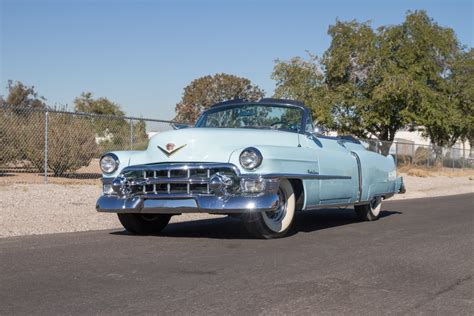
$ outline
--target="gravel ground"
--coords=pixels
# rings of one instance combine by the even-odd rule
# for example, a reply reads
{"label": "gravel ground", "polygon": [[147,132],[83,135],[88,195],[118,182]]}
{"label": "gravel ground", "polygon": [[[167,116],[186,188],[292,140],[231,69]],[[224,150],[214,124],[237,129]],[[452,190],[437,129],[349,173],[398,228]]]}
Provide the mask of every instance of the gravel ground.
{"label": "gravel ground", "polygon": [[[8,184],[3,181],[0,185],[0,237],[81,231],[118,228],[120,225],[115,214],[96,213],[95,208],[95,202],[100,193],[100,186],[94,185],[25,184],[21,183]],[[448,177],[444,176],[421,178],[404,175],[407,191],[406,195],[396,195],[393,199],[404,199],[467,193],[474,193],[474,181],[467,177]],[[188,214],[173,217],[172,222],[187,221],[221,216],[213,216],[206,214]]]}

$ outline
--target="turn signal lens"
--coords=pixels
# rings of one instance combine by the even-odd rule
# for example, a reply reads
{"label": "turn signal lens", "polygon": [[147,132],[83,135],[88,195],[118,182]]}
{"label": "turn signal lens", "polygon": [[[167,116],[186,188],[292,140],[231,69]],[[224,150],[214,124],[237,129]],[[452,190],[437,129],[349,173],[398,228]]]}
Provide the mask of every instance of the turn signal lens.
{"label": "turn signal lens", "polygon": [[254,180],[246,180],[242,181],[241,186],[241,190],[245,193],[259,193],[264,191],[265,189],[265,181],[262,179],[256,179]]}

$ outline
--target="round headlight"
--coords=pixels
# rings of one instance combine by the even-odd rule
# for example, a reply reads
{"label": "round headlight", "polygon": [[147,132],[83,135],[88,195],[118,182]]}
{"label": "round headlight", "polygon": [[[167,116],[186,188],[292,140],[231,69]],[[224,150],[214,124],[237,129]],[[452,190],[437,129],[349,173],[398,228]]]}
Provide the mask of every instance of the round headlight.
{"label": "round headlight", "polygon": [[100,161],[100,167],[103,173],[108,174],[110,174],[116,171],[119,165],[119,160],[117,156],[116,155],[112,153],[108,153],[103,156],[102,157]]}
{"label": "round headlight", "polygon": [[244,149],[241,153],[239,159],[241,166],[246,169],[254,169],[260,166],[262,162],[263,158],[262,155],[258,149],[251,147]]}

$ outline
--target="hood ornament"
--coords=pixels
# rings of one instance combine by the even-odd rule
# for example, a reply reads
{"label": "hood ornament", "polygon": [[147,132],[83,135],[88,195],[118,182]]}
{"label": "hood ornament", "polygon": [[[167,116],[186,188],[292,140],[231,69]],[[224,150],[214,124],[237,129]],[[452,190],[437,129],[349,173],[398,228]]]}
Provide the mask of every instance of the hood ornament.
{"label": "hood ornament", "polygon": [[173,143],[168,143],[163,147],[159,145],[157,147],[164,153],[168,156],[168,157],[176,152],[180,149],[186,146],[186,144],[183,145],[178,147]]}

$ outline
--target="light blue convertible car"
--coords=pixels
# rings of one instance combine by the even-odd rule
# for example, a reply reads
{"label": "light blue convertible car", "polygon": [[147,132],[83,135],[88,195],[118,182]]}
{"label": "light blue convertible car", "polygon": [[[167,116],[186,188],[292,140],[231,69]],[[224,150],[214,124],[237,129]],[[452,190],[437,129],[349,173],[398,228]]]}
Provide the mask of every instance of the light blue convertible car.
{"label": "light blue convertible car", "polygon": [[105,154],[101,159],[100,164],[103,174],[103,194],[99,199],[96,207],[99,212],[118,213],[119,220],[127,231],[134,234],[156,234],[166,226],[172,216],[184,213],[203,213],[235,215],[241,218],[250,232],[257,237],[266,238],[282,237],[289,231],[297,211],[306,211],[330,207],[353,206],[357,215],[361,220],[372,221],[379,218],[382,200],[405,191],[402,178],[397,176],[394,160],[391,156],[386,157],[367,150],[353,137],[329,137],[316,134],[310,110],[300,102],[275,99],[262,99],[257,102],[230,101],[217,104],[201,114],[194,128],[187,128],[161,133],[151,138],[148,148],[143,151],[118,151]]}

